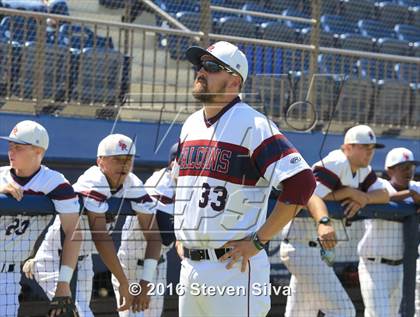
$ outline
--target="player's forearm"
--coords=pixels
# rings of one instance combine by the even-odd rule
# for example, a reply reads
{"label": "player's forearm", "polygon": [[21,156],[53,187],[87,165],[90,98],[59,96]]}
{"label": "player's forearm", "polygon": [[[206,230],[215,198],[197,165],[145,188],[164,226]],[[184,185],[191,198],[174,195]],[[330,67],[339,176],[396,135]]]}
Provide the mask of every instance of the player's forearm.
{"label": "player's forearm", "polygon": [[157,225],[154,225],[151,231],[149,232],[143,232],[144,235],[147,242],[147,244],[145,252],[145,256],[146,260],[148,258],[152,259],[159,260],[161,252],[162,243],[161,241],[161,237]]}
{"label": "player's forearm", "polygon": [[408,190],[403,190],[390,195],[390,200],[393,201],[402,201],[412,196],[410,190],[406,189]]}
{"label": "player's forearm", "polygon": [[257,234],[260,240],[265,243],[272,239],[281,229],[295,217],[300,210],[301,210],[302,206],[298,205],[288,204],[282,203],[284,202],[277,201],[276,205],[274,209],[269,217],[263,225],[258,231]]}
{"label": "player's forearm", "polygon": [[385,189],[380,189],[376,190],[369,192],[366,193],[368,197],[369,201],[367,202],[370,204],[385,204],[389,202],[390,198],[390,197],[387,190]]}
{"label": "player's forearm", "polygon": [[78,258],[80,251],[80,247],[83,240],[83,235],[78,226],[78,222],[79,218],[78,214],[61,214],[60,218],[65,238],[63,244],[61,259],[61,265],[65,265],[70,267],[74,269],[76,266]]}
{"label": "player's forearm", "polygon": [[323,197],[323,200],[328,201],[341,201],[351,197],[352,195],[352,191],[353,189],[349,187],[344,187],[342,188],[337,190],[330,193]]}
{"label": "player's forearm", "polygon": [[126,277],[122,268],[119,260],[117,256],[113,240],[106,232],[99,232],[91,235],[93,240],[94,240],[96,248],[100,255],[103,262],[106,266],[111,272],[120,282],[126,280]]}
{"label": "player's forearm", "polygon": [[307,208],[313,219],[318,223],[321,218],[325,216],[328,216],[328,210],[323,200],[318,196],[314,194],[315,195],[312,195],[307,204]]}

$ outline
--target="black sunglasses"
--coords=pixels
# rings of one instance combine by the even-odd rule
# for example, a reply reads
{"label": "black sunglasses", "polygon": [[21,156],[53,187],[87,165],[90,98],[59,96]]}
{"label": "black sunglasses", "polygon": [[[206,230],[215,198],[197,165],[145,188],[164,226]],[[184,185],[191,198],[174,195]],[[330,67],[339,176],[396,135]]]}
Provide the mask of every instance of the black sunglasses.
{"label": "black sunglasses", "polygon": [[202,68],[204,68],[205,71],[209,73],[216,73],[221,71],[225,71],[232,74],[234,76],[238,76],[238,74],[236,72],[229,68],[223,65],[217,63],[213,61],[205,60],[207,61],[201,61],[200,63],[193,66],[196,72],[197,70],[197,72]]}

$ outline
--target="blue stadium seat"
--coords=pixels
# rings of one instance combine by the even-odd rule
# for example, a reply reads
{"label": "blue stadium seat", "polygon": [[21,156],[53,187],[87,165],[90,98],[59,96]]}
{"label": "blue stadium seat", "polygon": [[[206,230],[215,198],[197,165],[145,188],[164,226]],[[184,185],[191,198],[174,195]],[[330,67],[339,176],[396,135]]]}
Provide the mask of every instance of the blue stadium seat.
{"label": "blue stadium seat", "polygon": [[[335,39],[333,34],[325,32],[321,30],[319,38],[319,45],[322,47],[333,47],[335,42]],[[309,45],[311,42],[311,28],[306,28],[308,29],[303,29],[300,34],[301,39],[303,44],[305,44]]]}
{"label": "blue stadium seat", "polygon": [[341,2],[340,0],[325,0],[321,1],[321,15],[334,15],[338,14],[340,10]]}
{"label": "blue stadium seat", "polygon": [[[242,10],[249,11],[255,11],[263,13],[269,13],[269,9],[261,5],[254,3],[246,3],[242,8]],[[266,22],[273,21],[273,19],[255,16],[244,14],[244,17],[247,21],[259,24]]]}
{"label": "blue stadium seat", "polygon": [[395,64],[391,62],[386,62],[375,59],[363,59],[358,60],[357,64],[358,72],[362,78],[370,78],[376,81],[384,79],[392,79],[396,78],[395,69]]}
{"label": "blue stadium seat", "polygon": [[394,34],[393,28],[390,27],[383,23],[379,21],[371,20],[361,20],[358,22],[358,26],[361,34],[365,36],[369,36],[374,38],[375,39],[389,37],[395,37]]}
{"label": "blue stadium seat", "polygon": [[2,0],[2,5],[6,8],[31,11],[40,12],[44,12],[44,13],[48,12],[47,6],[40,1],[32,1],[12,0]]}
{"label": "blue stadium seat", "polygon": [[0,24],[3,32],[3,37],[8,39],[10,41],[15,42],[19,44],[23,44],[28,41],[32,41],[36,40],[37,30],[37,23],[35,18],[28,18],[21,16],[11,16],[3,18]]}
{"label": "blue stadium seat", "polygon": [[239,36],[250,38],[256,38],[256,32],[257,26],[253,23],[245,20],[245,19],[238,17],[224,17],[219,20],[219,33],[228,35]]}
{"label": "blue stadium seat", "polygon": [[252,3],[257,4],[260,2],[257,0],[225,0],[225,6],[231,8],[241,9],[246,3]]}
{"label": "blue stadium seat", "polygon": [[[70,52],[66,47],[53,44],[45,44],[43,51],[42,59],[44,72],[43,75],[42,87],[43,91],[42,98],[50,98],[56,101],[64,101],[66,94],[69,95],[70,83],[70,76],[68,76],[67,67],[72,60],[70,54]],[[27,99],[31,99],[34,98],[34,91],[37,80],[36,67],[39,62],[39,58],[37,56],[37,42],[27,42],[22,49],[21,67],[20,70],[19,79],[14,88],[17,95],[22,96]]]}
{"label": "blue stadium seat", "polygon": [[91,47],[93,46],[94,36],[94,32],[87,27],[82,27],[81,25],[77,25],[63,24],[59,30],[59,44],[67,46],[73,49],[80,50],[84,48]]}
{"label": "blue stadium seat", "polygon": [[420,107],[418,106],[420,103],[420,86],[418,85],[416,86],[412,86],[411,89],[411,114],[410,112],[411,124],[412,126],[416,127],[420,126]]}
{"label": "blue stadium seat", "polygon": [[374,88],[370,79],[353,78],[351,77],[342,82],[339,79],[336,84],[339,85],[343,85],[339,96],[338,97],[338,102],[333,120],[337,120],[339,122],[350,122],[353,124],[357,124],[368,123],[374,95]]}
{"label": "blue stadium seat", "polygon": [[409,6],[407,7],[412,7],[419,6],[420,5],[420,1],[418,0],[399,0],[398,3],[402,5]]}
{"label": "blue stadium seat", "polygon": [[344,0],[342,3],[342,13],[347,19],[351,21],[356,22],[360,20],[373,19],[374,17],[375,7],[374,2],[366,0]]}
{"label": "blue stadium seat", "polygon": [[[309,19],[311,18],[310,15],[306,14],[301,11],[293,9],[287,9],[282,12],[283,15],[287,16],[296,17],[300,17]],[[289,20],[285,20],[286,25],[290,28],[292,28],[298,30],[310,27],[311,26],[307,23],[297,22]]]}
{"label": "blue stadium seat", "polygon": [[321,73],[339,75],[345,77],[355,72],[355,67],[357,60],[354,58],[348,56],[334,55],[329,55],[331,54],[326,55],[322,54],[318,56],[318,62],[321,72]]}
{"label": "blue stadium seat", "polygon": [[266,1],[264,5],[271,13],[280,15],[287,9],[298,9],[299,7],[299,2],[301,1],[293,0],[283,0],[281,1]]}
{"label": "blue stadium seat", "polygon": [[420,27],[420,6],[419,6],[412,8],[413,20],[413,25],[418,26],[416,27]]}
{"label": "blue stadium seat", "polygon": [[125,4],[126,0],[99,0],[99,4],[111,9],[120,9],[125,7]]}
{"label": "blue stadium seat", "polygon": [[404,5],[400,5],[396,3],[386,2],[382,2],[377,5],[378,10],[378,14],[379,20],[391,27],[394,27],[394,25],[407,23],[409,17],[409,13],[408,8]]}
{"label": "blue stadium seat", "polygon": [[402,40],[406,40],[410,42],[415,42],[420,41],[420,27],[418,27],[410,25],[402,24],[398,24],[397,26],[396,24],[394,29],[398,37],[398,39]]}
{"label": "blue stadium seat", "polygon": [[414,56],[419,57],[420,57],[420,41],[415,43],[414,44],[413,46]]}
{"label": "blue stadium seat", "polygon": [[416,85],[416,86],[420,84],[420,67],[416,64],[401,63],[396,65],[395,64],[395,69],[397,76],[397,78],[403,81],[411,83]]}
{"label": "blue stadium seat", "polygon": [[410,107],[408,106],[410,103],[410,86],[406,83],[402,82],[399,80],[383,80],[378,82],[377,89],[377,93],[374,106],[373,123],[387,125],[400,125],[409,124],[410,120]]}
{"label": "blue stadium seat", "polygon": [[277,41],[288,42],[295,42],[296,40],[296,34],[295,30],[289,28],[282,22],[268,22],[261,24],[260,30],[262,39]]}
{"label": "blue stadium seat", "polygon": [[172,0],[155,0],[156,4],[163,10],[169,13],[175,14],[178,12],[184,11],[199,12],[199,5],[197,1]]}
{"label": "blue stadium seat", "polygon": [[48,9],[49,13],[69,16],[69,9],[66,1],[60,0],[56,0],[54,1],[50,1],[48,4]]}
{"label": "blue stadium seat", "polygon": [[410,55],[410,48],[409,43],[408,41],[389,38],[382,38],[377,41],[377,45],[380,53],[399,55]]}
{"label": "blue stadium seat", "polygon": [[353,50],[368,51],[373,51],[373,38],[368,36],[364,36],[359,34],[342,34],[339,41],[341,48],[346,49]]}
{"label": "blue stadium seat", "polygon": [[[183,37],[171,35],[168,35],[167,39],[168,39],[167,45],[171,58],[176,59],[186,59],[185,52],[189,46],[193,45],[190,37]],[[177,20],[179,21],[188,28],[193,31],[198,31],[200,28],[200,13],[192,12],[178,12],[176,15]]]}
{"label": "blue stadium seat", "polygon": [[110,105],[115,105],[121,100],[121,84],[123,80],[125,58],[123,54],[115,50],[96,48],[84,48],[79,59],[79,70],[76,84],[73,89],[72,94],[73,99],[78,101],[84,104],[95,103]]}
{"label": "blue stadium seat", "polygon": [[326,32],[339,35],[339,34],[350,33],[355,33],[357,30],[357,25],[347,20],[342,16],[332,15],[323,15],[320,20],[322,29]]}

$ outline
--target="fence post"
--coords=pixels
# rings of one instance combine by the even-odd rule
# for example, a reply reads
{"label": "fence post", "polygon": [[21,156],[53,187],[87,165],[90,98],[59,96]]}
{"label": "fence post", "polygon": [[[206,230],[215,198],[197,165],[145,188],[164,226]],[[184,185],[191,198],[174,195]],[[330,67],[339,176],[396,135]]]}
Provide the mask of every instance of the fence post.
{"label": "fence post", "polygon": [[208,47],[210,43],[209,37],[209,33],[211,33],[212,23],[212,18],[210,4],[211,6],[211,1],[209,0],[201,0],[200,3],[200,29],[204,34],[201,41],[201,46],[204,47]]}
{"label": "fence post", "polygon": [[419,241],[418,236],[418,215],[415,214],[405,218],[404,225],[404,253],[403,260],[404,258],[403,268],[404,272],[403,283],[403,297],[401,305],[401,317],[410,317],[414,316],[415,308],[415,298],[416,276],[416,264],[418,249],[418,245]]}
{"label": "fence post", "polygon": [[[320,38],[320,2],[325,0],[311,0],[312,6],[311,5],[312,10],[312,19],[316,21],[312,26],[311,32],[310,43],[315,49],[311,50],[310,61],[309,75],[310,82],[315,74],[317,73],[318,65],[319,44]],[[314,91],[317,84],[309,85],[310,92],[308,90],[308,100],[315,105],[315,95]],[[317,81],[313,81],[314,84]]]}
{"label": "fence post", "polygon": [[45,46],[46,38],[45,40],[46,20],[45,16],[37,18],[36,49],[36,63],[34,63],[35,67],[35,93],[36,99],[35,112],[39,113],[45,105],[43,101],[44,97],[44,70],[45,64],[44,66],[45,60]]}

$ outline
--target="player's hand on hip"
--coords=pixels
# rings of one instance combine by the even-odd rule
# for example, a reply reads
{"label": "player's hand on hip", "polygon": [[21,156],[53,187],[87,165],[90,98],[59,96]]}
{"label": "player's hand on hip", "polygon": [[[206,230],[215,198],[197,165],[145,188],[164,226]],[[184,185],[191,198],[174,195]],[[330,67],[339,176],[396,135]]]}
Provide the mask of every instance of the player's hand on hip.
{"label": "player's hand on hip", "polygon": [[13,197],[18,201],[20,201],[23,197],[23,190],[18,185],[13,183],[9,183],[0,187],[0,193],[7,194],[11,195]]}
{"label": "player's hand on hip", "polygon": [[132,305],[132,311],[135,312],[140,312],[148,309],[150,304],[150,297],[148,294],[150,290],[149,282],[144,280],[140,281],[141,290],[140,294],[134,297]]}
{"label": "player's hand on hip", "polygon": [[29,258],[31,259],[26,260],[22,268],[22,270],[25,274],[25,276],[29,279],[34,279],[34,272],[36,260],[33,258]]}
{"label": "player's hand on hip", "polygon": [[360,204],[357,202],[351,199],[346,199],[340,204],[345,208],[344,210],[344,214],[347,219],[354,217],[358,211],[362,208]]}
{"label": "player's hand on hip", "polygon": [[124,311],[129,309],[132,305],[133,299],[133,295],[130,294],[129,289],[128,281],[124,281],[123,283],[120,282],[119,290],[120,296],[119,304],[118,302],[117,304],[118,306],[117,311]]}
{"label": "player's hand on hip", "polygon": [[317,230],[318,236],[318,240],[321,244],[323,248],[328,250],[333,248],[336,246],[337,242],[336,234],[334,229],[332,225],[330,224],[319,224]]}
{"label": "player's hand on hip", "polygon": [[177,253],[181,260],[185,259],[184,258],[184,252],[182,243],[180,241],[176,241],[175,244],[175,246]]}
{"label": "player's hand on hip", "polygon": [[222,262],[230,260],[226,266],[227,270],[232,268],[236,262],[241,261],[241,272],[245,272],[247,268],[249,258],[257,254],[260,250],[257,249],[252,241],[248,237],[242,240],[232,241],[227,242],[222,248],[231,248],[231,249],[218,260]]}

